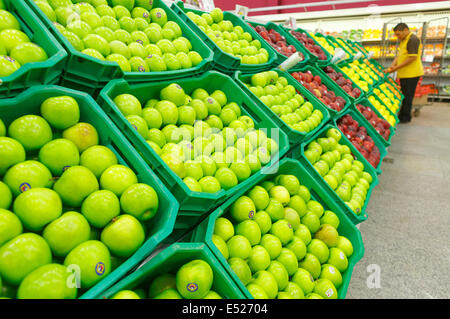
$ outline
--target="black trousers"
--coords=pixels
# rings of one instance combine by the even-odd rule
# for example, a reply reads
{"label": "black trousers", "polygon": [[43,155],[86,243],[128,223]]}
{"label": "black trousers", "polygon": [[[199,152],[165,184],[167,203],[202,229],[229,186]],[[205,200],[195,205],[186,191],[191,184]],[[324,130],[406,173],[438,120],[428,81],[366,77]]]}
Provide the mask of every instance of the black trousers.
{"label": "black trousers", "polygon": [[398,115],[400,122],[410,122],[411,118],[412,103],[417,85],[420,77],[415,77],[413,78],[401,78],[400,81],[401,90],[404,96],[404,99],[402,103],[400,111]]}

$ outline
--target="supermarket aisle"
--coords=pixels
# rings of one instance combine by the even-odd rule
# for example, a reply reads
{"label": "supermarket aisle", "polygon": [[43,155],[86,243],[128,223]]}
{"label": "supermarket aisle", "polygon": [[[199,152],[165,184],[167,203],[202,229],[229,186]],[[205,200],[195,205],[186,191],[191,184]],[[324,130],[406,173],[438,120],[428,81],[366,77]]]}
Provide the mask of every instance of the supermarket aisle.
{"label": "supermarket aisle", "polygon": [[419,116],[406,125],[400,124],[397,133],[393,138],[388,157],[393,159],[393,163],[383,162],[380,183],[375,189],[369,204],[369,219],[360,226],[365,248],[365,255],[355,268],[346,298],[450,298],[450,278],[448,274],[450,263],[449,231],[450,227],[450,104],[436,103],[429,107],[423,107]]}

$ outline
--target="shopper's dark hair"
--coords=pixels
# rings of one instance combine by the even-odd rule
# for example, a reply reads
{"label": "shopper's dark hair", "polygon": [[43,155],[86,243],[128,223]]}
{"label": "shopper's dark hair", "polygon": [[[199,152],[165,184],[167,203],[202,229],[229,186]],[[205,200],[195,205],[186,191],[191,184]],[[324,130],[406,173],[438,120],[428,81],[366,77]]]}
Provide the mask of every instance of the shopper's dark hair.
{"label": "shopper's dark hair", "polygon": [[396,31],[403,31],[407,29],[409,30],[409,28],[407,24],[405,23],[400,23],[396,25],[393,30]]}

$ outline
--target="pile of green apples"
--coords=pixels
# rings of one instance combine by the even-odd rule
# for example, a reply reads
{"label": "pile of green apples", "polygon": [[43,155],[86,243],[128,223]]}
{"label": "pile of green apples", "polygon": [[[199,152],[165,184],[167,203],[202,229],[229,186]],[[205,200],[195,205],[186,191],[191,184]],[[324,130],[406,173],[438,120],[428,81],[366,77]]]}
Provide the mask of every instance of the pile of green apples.
{"label": "pile of green apples", "polygon": [[170,272],[157,275],[151,282],[147,290],[140,288],[132,290],[122,290],[113,295],[110,299],[200,299],[224,299],[218,293],[211,289],[214,284],[214,275],[211,266],[205,261],[201,259],[194,259],[184,264],[174,273]]}
{"label": "pile of green apples", "polygon": [[355,159],[348,146],[339,143],[342,136],[339,130],[335,128],[331,128],[326,131],[326,136],[320,137],[309,143],[305,149],[304,155],[326,182],[357,216],[360,214],[364,205],[367,194],[373,179],[371,175],[364,170],[364,164],[360,161]]}
{"label": "pile of green apples", "polygon": [[[77,298],[77,288],[88,289],[104,278],[142,245],[146,237],[146,223],[157,214],[159,205],[158,195],[152,187],[139,181],[134,171],[128,167],[120,164],[114,152],[106,146],[100,145],[98,133],[93,125],[79,121],[80,113],[78,102],[70,96],[55,96],[44,101],[40,108],[40,115],[24,115],[14,120],[7,128],[0,118],[0,212],[0,277],[4,283],[0,296],[23,299]],[[68,281],[75,283],[68,287]]]}
{"label": "pile of green apples", "polygon": [[87,0],[83,1],[57,0],[35,0],[36,5],[40,8],[75,49],[98,59],[117,63],[124,72],[159,72],[192,68],[201,63],[202,57],[198,52],[194,51],[190,42],[183,34],[181,27],[175,21],[168,21],[167,14],[163,8],[153,8],[153,1],[143,0]]}
{"label": "pile of green apples", "polygon": [[153,149],[175,174],[183,180],[190,190],[197,192],[216,193],[222,189],[227,190],[244,181],[270,162],[271,158],[278,152],[279,146],[275,140],[267,136],[263,129],[255,129],[255,124],[252,118],[243,114],[240,106],[235,102],[231,102],[223,91],[219,90],[209,92],[202,88],[196,88],[188,95],[178,83],[172,83],[161,90],[152,98],[146,101],[140,101],[133,95],[126,93],[116,96],[113,101],[120,111],[139,134]]}
{"label": "pile of green apples", "polygon": [[9,76],[18,70],[24,65],[28,63],[47,61],[48,56],[44,49],[32,42],[28,36],[22,31],[19,22],[14,15],[5,10],[4,2],[0,2],[0,78]]}
{"label": "pile of green apples", "polygon": [[318,202],[312,199],[309,189],[300,183],[297,177],[293,175],[280,174],[271,180],[267,180],[255,186],[233,203],[228,211],[215,221],[212,241],[227,261],[231,268],[252,296],[257,299],[312,299],[319,298],[334,299],[338,298],[337,290],[342,284],[342,274],[348,267],[348,259],[353,253],[353,244],[345,237],[338,234],[340,220],[334,212],[327,210]]}
{"label": "pile of green apples", "polygon": [[310,132],[320,125],[323,118],[323,114],[319,109],[314,109],[313,105],[297,92],[294,86],[290,85],[285,77],[279,76],[277,72],[272,70],[258,73],[253,75],[249,78],[249,83],[245,83],[249,90],[257,96],[259,100],[272,110],[279,118],[291,128],[297,131],[304,133]]}
{"label": "pile of green apples", "polygon": [[215,8],[209,13],[203,13],[200,15],[190,11],[186,12],[186,15],[223,51],[241,60],[241,64],[263,64],[268,62],[269,58],[269,54],[267,50],[261,47],[261,43],[258,39],[254,39],[250,33],[245,31],[241,26],[234,26],[232,22],[228,20],[224,20],[223,13],[220,8]]}

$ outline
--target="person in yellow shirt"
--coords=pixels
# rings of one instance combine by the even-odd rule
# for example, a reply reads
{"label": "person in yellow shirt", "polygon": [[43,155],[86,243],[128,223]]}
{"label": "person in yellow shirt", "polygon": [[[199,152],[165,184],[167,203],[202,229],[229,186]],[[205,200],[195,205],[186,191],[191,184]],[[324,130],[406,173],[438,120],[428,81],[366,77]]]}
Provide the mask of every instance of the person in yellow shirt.
{"label": "person in yellow shirt", "polygon": [[394,27],[394,34],[400,42],[399,45],[398,54],[390,67],[384,71],[387,73],[397,72],[397,76],[400,80],[400,84],[404,99],[398,116],[401,123],[407,123],[411,121],[411,115],[412,103],[417,85],[420,78],[424,73],[421,60],[422,46],[420,39],[409,30],[408,26],[404,23],[400,23]]}

